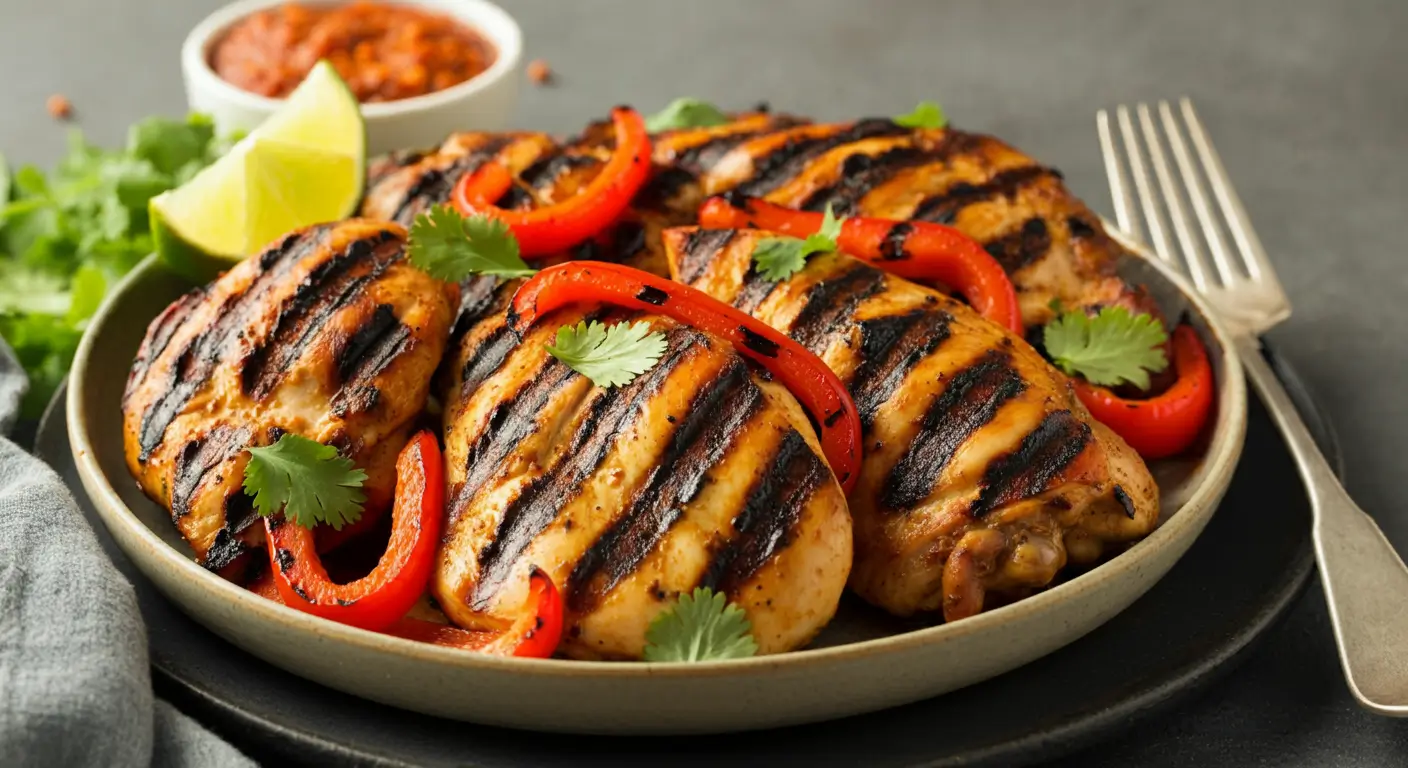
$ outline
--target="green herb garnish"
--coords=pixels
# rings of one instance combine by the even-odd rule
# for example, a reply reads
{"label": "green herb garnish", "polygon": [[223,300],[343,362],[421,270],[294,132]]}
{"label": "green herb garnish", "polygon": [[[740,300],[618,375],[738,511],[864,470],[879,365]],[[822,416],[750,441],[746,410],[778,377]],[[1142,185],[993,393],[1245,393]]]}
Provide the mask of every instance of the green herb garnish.
{"label": "green herb garnish", "polygon": [[656,364],[665,351],[666,343],[664,334],[651,331],[647,322],[605,324],[595,321],[589,323],[584,321],[574,326],[563,326],[557,330],[556,344],[546,347],[550,354],[602,387],[623,386]]}
{"label": "green herb garnish", "polygon": [[837,219],[828,203],[820,230],[802,239],[791,237],[770,237],[759,240],[755,245],[752,256],[760,275],[770,281],[782,281],[804,268],[808,257],[814,254],[837,251],[843,219]]}
{"label": "green herb garnish", "polygon": [[1168,337],[1161,324],[1152,316],[1144,313],[1134,315],[1122,307],[1105,307],[1094,318],[1081,311],[1067,311],[1044,328],[1044,347],[1055,363],[1068,374],[1081,376],[1091,383],[1102,386],[1115,386],[1127,382],[1146,390],[1150,384],[1149,373],[1164,371],[1168,363],[1163,346]]}
{"label": "green herb garnish", "polygon": [[320,522],[339,529],[360,519],[365,494],[360,490],[367,477],[366,471],[354,467],[352,460],[340,455],[335,448],[298,435],[285,434],[271,446],[249,448],[250,458],[245,469],[243,487],[246,494],[252,496],[256,512],[267,517],[283,510],[286,520],[310,529]]}
{"label": "green herb garnish", "polygon": [[947,122],[943,110],[938,103],[931,101],[921,101],[912,112],[894,117],[891,121],[900,126],[910,128],[925,128],[934,129],[944,127]]}
{"label": "green herb garnish", "polygon": [[409,233],[409,259],[413,265],[435,278],[449,282],[458,282],[471,275],[487,275],[509,278],[532,276],[536,271],[522,261],[517,240],[503,221],[487,215],[463,216],[451,205],[440,205],[416,216]]}
{"label": "green herb garnish", "polygon": [[646,118],[645,125],[648,132],[655,133],[673,129],[705,127],[723,124],[729,121],[728,116],[712,103],[692,98],[685,97],[676,99],[660,111]]}
{"label": "green herb garnish", "polygon": [[696,662],[750,657],[756,654],[758,646],[751,634],[751,625],[742,609],[728,602],[724,593],[716,593],[705,586],[679,596],[677,602],[654,619],[647,630],[644,660],[655,662]]}

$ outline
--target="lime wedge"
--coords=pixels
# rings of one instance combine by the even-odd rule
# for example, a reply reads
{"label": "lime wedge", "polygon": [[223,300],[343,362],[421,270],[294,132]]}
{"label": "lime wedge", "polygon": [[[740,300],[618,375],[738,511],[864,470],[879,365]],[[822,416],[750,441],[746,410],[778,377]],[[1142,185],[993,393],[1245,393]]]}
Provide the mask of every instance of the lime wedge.
{"label": "lime wedge", "polygon": [[365,130],[357,101],[329,63],[320,61],[277,111],[223,157],[182,186],[151,199],[150,210],[156,250],[164,263],[194,279],[205,280],[256,252],[290,230],[351,216],[362,194],[365,156]]}

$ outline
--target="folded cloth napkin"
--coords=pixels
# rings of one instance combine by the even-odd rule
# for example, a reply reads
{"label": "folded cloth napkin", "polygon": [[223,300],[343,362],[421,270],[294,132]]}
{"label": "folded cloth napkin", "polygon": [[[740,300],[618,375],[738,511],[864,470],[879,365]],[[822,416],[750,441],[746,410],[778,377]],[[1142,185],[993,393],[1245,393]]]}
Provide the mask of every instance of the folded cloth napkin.
{"label": "folded cloth napkin", "polygon": [[[66,487],[51,469],[4,437],[0,437],[0,764],[7,766],[251,766],[255,764],[228,744],[153,695],[148,664],[147,641],[134,590],[105,555]],[[0,426],[11,427],[25,384],[24,373],[6,344],[0,340]]]}

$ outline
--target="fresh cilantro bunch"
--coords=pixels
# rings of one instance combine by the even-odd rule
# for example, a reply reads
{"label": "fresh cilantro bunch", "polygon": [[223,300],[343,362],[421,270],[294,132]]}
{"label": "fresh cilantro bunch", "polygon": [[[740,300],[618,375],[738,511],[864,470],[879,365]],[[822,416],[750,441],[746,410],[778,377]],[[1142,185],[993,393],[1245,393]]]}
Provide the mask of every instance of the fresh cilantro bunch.
{"label": "fresh cilantro bunch", "polygon": [[921,101],[912,112],[892,118],[893,122],[901,127],[935,129],[944,127],[947,123],[946,117],[940,105],[933,101]]}
{"label": "fresh cilantro bunch", "polygon": [[751,634],[751,625],[742,609],[728,602],[725,595],[704,587],[679,596],[676,604],[657,616],[647,630],[644,660],[655,662],[696,662],[750,657],[756,654],[758,646]]}
{"label": "fresh cilantro bunch", "polygon": [[1149,373],[1163,371],[1168,363],[1163,347],[1168,335],[1161,324],[1149,314],[1131,314],[1125,307],[1104,307],[1093,317],[1080,310],[1064,312],[1044,328],[1044,347],[1056,365],[1068,374],[1081,376],[1094,385],[1115,386],[1126,382],[1146,390],[1150,384]]}
{"label": "fresh cilantro bunch", "polygon": [[752,256],[760,275],[768,281],[780,281],[788,278],[805,267],[806,259],[813,254],[837,251],[843,220],[836,218],[831,207],[828,203],[819,231],[803,239],[788,237],[772,237],[761,239],[756,243]]}
{"label": "fresh cilantro bunch", "polygon": [[109,287],[153,249],[146,204],[150,198],[186,181],[227,150],[238,137],[217,140],[212,123],[205,116],[193,115],[184,121],[150,117],[131,127],[126,147],[112,152],[89,145],[80,132],[71,132],[68,153],[48,175],[32,165],[12,170],[0,156],[0,333],[16,354],[32,381],[21,412],[25,417],[37,417],[68,370],[81,333]]}
{"label": "fresh cilantro bunch", "polygon": [[340,455],[335,448],[292,433],[283,435],[273,445],[249,448],[250,458],[244,471],[243,489],[253,500],[256,511],[266,517],[283,511],[286,520],[310,529],[320,522],[339,529],[360,519],[365,496],[361,488],[367,478],[366,472],[355,467],[351,460]]}

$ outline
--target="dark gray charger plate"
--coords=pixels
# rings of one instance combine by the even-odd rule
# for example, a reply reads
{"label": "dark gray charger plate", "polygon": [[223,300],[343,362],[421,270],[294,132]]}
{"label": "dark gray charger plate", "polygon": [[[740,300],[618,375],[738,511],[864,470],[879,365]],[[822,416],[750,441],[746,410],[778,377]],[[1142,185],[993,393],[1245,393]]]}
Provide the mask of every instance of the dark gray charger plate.
{"label": "dark gray charger plate", "polygon": [[[1121,615],[1070,646],[1008,674],[943,697],[882,712],[821,724],[709,738],[590,737],[520,732],[437,719],[373,703],[302,680],[237,649],[188,618],[146,581],[117,549],[82,492],[70,452],[61,390],[39,427],[35,451],[52,464],[74,491],[106,550],[134,585],[147,624],[156,691],[255,757],[268,763],[388,765],[472,765],[501,766],[822,764],[862,760],[868,766],[1017,765],[1052,758],[1094,742],[1178,702],[1233,668],[1301,593],[1313,569],[1309,506],[1288,452],[1259,401],[1251,398],[1246,448],[1227,498],[1199,540],[1164,579]],[[1341,463],[1334,435],[1291,371],[1277,367],[1334,464]]]}

